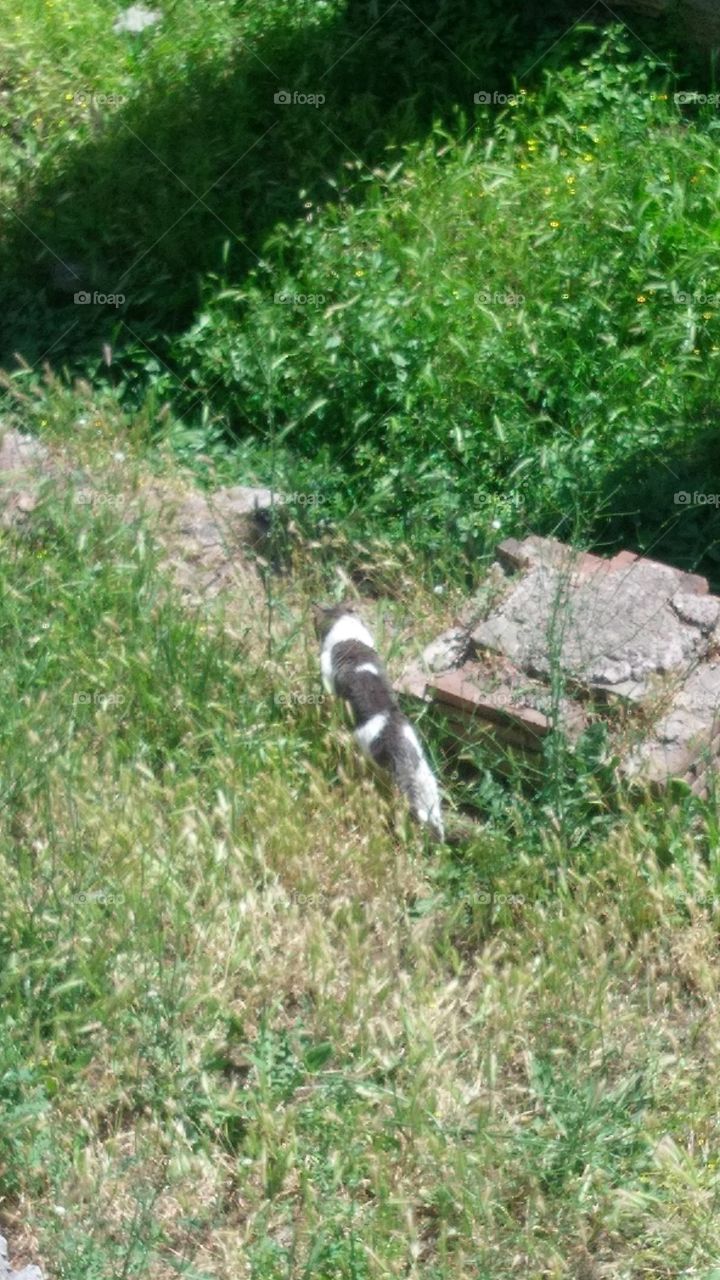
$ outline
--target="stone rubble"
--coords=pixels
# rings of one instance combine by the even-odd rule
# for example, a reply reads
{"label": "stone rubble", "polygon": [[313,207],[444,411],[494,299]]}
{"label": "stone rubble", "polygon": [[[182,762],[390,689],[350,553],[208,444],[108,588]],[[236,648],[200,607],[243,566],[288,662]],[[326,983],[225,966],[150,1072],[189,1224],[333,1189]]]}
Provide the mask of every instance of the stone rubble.
{"label": "stone rubble", "polygon": [[409,664],[396,684],[400,692],[440,704],[453,725],[462,727],[462,737],[488,738],[512,748],[537,753],[550,730],[558,726],[572,742],[594,719],[603,718],[615,732],[611,709],[625,708],[618,742],[624,775],[655,785],[664,785],[677,776],[699,794],[707,794],[720,750],[720,599],[709,594],[706,579],[624,550],[610,559],[579,552],[555,540],[531,536],[520,542],[509,538],[497,548],[497,561],[505,573],[504,587],[479,614],[469,606],[463,619],[432,642],[419,661]]}
{"label": "stone rubble", "polygon": [[8,1248],[6,1239],[0,1234],[0,1280],[44,1280],[42,1271],[35,1265],[28,1265],[18,1271],[11,1269],[8,1259]]}
{"label": "stone rubble", "polygon": [[78,505],[99,506],[110,499],[121,501],[129,519],[146,511],[151,521],[154,535],[164,555],[163,563],[188,603],[197,604],[229,591],[246,599],[260,597],[259,575],[247,554],[249,549],[260,549],[269,529],[272,507],[281,505],[283,497],[263,487],[227,486],[206,494],[197,490],[179,491],[163,479],[145,478],[134,493],[107,493],[107,477],[93,477],[71,465],[40,442],[11,428],[0,437],[0,528],[20,527],[39,503],[44,483],[50,480],[59,488],[69,486]]}

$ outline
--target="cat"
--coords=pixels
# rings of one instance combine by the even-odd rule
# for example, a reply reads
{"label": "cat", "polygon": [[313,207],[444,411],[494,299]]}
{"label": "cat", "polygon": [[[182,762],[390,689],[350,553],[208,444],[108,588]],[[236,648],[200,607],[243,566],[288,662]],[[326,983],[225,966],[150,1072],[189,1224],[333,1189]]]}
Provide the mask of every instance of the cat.
{"label": "cat", "polygon": [[407,798],[412,816],[437,841],[445,840],[438,784],[413,727],[401,711],[384,667],[377,653],[372,635],[354,610],[346,605],[327,607],[313,605],[316,632],[321,643],[321,674],[325,690],[348,703],[353,716],[355,738],[363,753],[375,764],[390,774],[398,788]]}

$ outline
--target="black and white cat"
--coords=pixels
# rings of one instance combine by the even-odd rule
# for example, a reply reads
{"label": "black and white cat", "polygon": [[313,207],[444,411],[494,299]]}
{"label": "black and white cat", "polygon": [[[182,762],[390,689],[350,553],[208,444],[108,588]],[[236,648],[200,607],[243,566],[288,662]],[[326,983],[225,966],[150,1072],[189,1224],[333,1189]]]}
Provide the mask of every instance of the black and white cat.
{"label": "black and white cat", "polygon": [[321,673],[325,690],[348,702],[353,716],[355,737],[363,753],[378,766],[388,772],[408,800],[411,814],[436,840],[443,841],[444,833],[438,785],[413,727],[401,711],[386,672],[375,648],[373,637],[356,613],[347,606],[323,607],[314,605],[315,630],[321,643]]}

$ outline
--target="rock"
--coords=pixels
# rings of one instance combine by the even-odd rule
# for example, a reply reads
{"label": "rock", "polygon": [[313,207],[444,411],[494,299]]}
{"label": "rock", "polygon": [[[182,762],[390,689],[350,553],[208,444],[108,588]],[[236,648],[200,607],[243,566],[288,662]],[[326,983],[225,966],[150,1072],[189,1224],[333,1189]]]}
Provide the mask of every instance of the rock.
{"label": "rock", "polygon": [[38,502],[37,496],[29,492],[22,491],[9,494],[0,512],[0,526],[7,528],[17,525],[34,510]]}
{"label": "rock", "polygon": [[[720,661],[708,661],[698,665],[676,688],[669,703],[655,720],[648,736],[630,755],[625,771],[631,776],[639,776],[648,782],[664,784],[672,777],[683,778],[700,795],[707,789],[707,769],[717,767],[717,750],[713,745],[720,732],[718,709],[720,705]],[[697,785],[702,778],[706,780],[701,790]]]}
{"label": "rock", "polygon": [[178,529],[186,536],[205,546],[223,546],[239,537],[246,541],[259,541],[264,535],[268,523],[264,518],[274,505],[282,505],[281,495],[275,495],[268,489],[243,486],[222,488],[208,494],[195,491],[182,498],[173,520]]}
{"label": "rock", "polygon": [[462,662],[467,655],[470,641],[467,631],[462,628],[454,627],[444,633],[423,650],[423,660],[429,672],[436,672],[443,671]]}
{"label": "rock", "polygon": [[618,6],[647,17],[658,18],[671,12],[675,25],[675,29],[681,36],[683,41],[697,45],[708,50],[720,42],[720,0],[617,0]]}
{"label": "rock", "polygon": [[699,627],[704,634],[709,634],[715,627],[720,616],[720,600],[712,596],[701,596],[679,592],[672,597],[671,604],[680,618],[691,625]]}
{"label": "rock", "polygon": [[0,443],[0,527],[10,528],[19,524],[33,511],[38,501],[38,482],[43,475],[47,474],[51,466],[49,451],[38,441],[13,429],[5,430]]}
{"label": "rock", "polygon": [[20,472],[42,464],[47,460],[48,452],[37,440],[14,429],[9,429],[4,432],[0,441],[0,484],[6,476],[13,476]]}
{"label": "rock", "polygon": [[7,1243],[4,1237],[0,1235],[0,1280],[43,1280],[43,1274],[38,1266],[32,1265],[24,1267],[19,1271],[15,1271],[11,1269],[8,1261],[8,1250]]}
{"label": "rock", "polygon": [[575,739],[588,722],[582,706],[567,697],[557,698],[547,683],[529,678],[508,661],[466,661],[459,669],[429,678],[427,689],[436,702],[458,709],[468,716],[483,719],[500,728],[503,740],[510,741],[507,730],[512,731],[512,741],[533,750],[539,750],[540,740],[549,734],[555,722],[561,723],[569,738]]}
{"label": "rock", "polygon": [[[720,599],[708,594],[707,579],[624,550],[608,560],[564,545],[556,540],[533,536],[520,541],[508,538],[498,548],[499,561],[516,576],[506,578],[500,595],[487,593],[484,614],[477,615],[482,592],[462,611],[469,624],[464,630],[444,632],[425,652],[424,662],[412,664],[402,674],[397,688],[440,705],[465,741],[487,741],[488,733],[505,746],[533,753],[555,723],[572,742],[592,720],[606,720],[611,749],[620,759],[621,773],[663,787],[673,778],[683,779],[697,795],[706,794],[720,758]],[[607,703],[625,703],[625,714],[609,716]],[[461,636],[470,642],[462,651]]]}
{"label": "rock", "polygon": [[600,692],[635,686],[631,701],[647,694],[651,677],[684,669],[705,650],[705,636],[717,618],[718,605],[712,598],[677,590],[687,576],[679,570],[646,559],[605,560],[582,553],[578,556],[551,540],[529,539],[512,550],[513,559],[527,568],[501,604],[471,634],[476,647],[505,655],[529,674],[549,676],[556,665],[566,677],[590,691]]}
{"label": "rock", "polygon": [[460,665],[468,655],[470,644],[468,628],[455,626],[450,628],[424,649],[421,658],[413,662],[406,667],[401,680],[396,686],[399,692],[425,699],[428,679],[433,673],[442,672]]}
{"label": "rock", "polygon": [[247,554],[248,548],[261,549],[268,532],[272,507],[282,507],[283,496],[263,487],[239,486],[221,488],[209,493],[195,491],[179,494],[161,481],[153,480],[142,485],[137,494],[138,504],[151,514],[155,535],[165,554],[163,562],[189,603],[198,604],[226,592],[249,599],[257,596],[260,580],[256,570]]}

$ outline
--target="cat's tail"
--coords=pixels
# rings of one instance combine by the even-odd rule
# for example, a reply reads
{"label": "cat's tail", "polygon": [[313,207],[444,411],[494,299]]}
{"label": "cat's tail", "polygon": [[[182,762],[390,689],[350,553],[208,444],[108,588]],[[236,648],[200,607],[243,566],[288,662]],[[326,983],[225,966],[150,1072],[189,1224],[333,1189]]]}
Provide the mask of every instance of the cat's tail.
{"label": "cat's tail", "polygon": [[427,828],[434,840],[440,842],[444,841],[444,828],[438,783],[425,755],[415,732],[409,722],[402,716],[401,735],[402,747],[393,761],[393,772],[397,785],[407,798],[412,815],[419,824]]}

